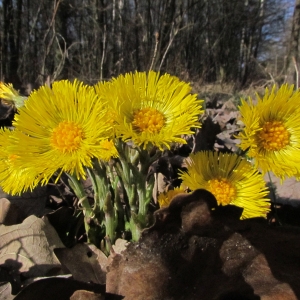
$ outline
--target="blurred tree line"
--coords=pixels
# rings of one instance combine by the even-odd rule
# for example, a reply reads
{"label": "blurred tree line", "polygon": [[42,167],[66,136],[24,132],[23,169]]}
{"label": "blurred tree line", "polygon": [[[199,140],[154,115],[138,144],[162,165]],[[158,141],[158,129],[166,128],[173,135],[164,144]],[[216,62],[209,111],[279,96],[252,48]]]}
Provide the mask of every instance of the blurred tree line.
{"label": "blurred tree line", "polygon": [[282,75],[292,57],[297,58],[293,50],[298,46],[290,42],[291,38],[292,24],[298,24],[293,14],[296,7],[295,3],[285,0],[129,0],[0,0],[0,80],[18,85],[32,84],[34,86],[60,79],[78,78],[88,83],[94,83],[100,80],[107,79],[125,72],[152,70],[170,73],[186,80],[200,80],[204,82],[233,82],[242,87],[254,81]]}

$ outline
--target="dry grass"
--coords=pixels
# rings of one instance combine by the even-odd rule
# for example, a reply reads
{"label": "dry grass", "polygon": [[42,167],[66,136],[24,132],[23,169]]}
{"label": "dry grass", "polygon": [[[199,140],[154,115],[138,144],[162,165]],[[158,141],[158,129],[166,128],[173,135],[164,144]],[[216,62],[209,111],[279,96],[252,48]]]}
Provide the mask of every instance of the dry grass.
{"label": "dry grass", "polygon": [[266,87],[271,87],[273,84],[265,82],[265,84],[254,86],[256,85],[251,85],[246,88],[242,89],[237,89],[235,83],[212,83],[210,84],[206,83],[204,84],[196,81],[191,83],[192,87],[192,92],[198,94],[200,99],[204,99],[206,103],[213,100],[212,99],[216,100],[223,102],[228,100],[232,100],[235,105],[238,106],[242,99],[246,99],[251,96],[255,103],[256,94],[263,95]]}

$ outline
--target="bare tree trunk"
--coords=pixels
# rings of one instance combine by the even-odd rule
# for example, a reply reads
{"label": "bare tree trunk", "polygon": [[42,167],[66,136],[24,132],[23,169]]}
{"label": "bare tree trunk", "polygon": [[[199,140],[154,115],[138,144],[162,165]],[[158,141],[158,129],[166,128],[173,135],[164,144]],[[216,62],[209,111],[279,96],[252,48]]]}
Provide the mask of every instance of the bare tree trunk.
{"label": "bare tree trunk", "polygon": [[46,74],[45,69],[46,71],[46,60],[50,52],[52,46],[55,40],[55,33],[56,35],[55,26],[55,19],[61,0],[54,1],[53,8],[51,19],[45,33],[43,37],[44,49],[44,51],[42,57],[40,69],[40,73],[38,75],[37,81],[40,85],[44,84],[49,74]]}
{"label": "bare tree trunk", "polygon": [[119,75],[122,71],[122,67],[124,59],[123,52],[123,24],[123,18],[124,0],[117,0],[117,8],[116,13],[117,11],[116,25],[115,30],[116,28],[115,35],[115,59],[114,64],[116,75]]}
{"label": "bare tree trunk", "polygon": [[135,59],[136,69],[139,70],[140,70],[140,61],[139,57],[140,57],[139,53],[140,49],[140,41],[139,43],[140,38],[139,31],[140,31],[139,26],[140,22],[139,21],[139,1],[137,0],[134,1],[135,5]]}
{"label": "bare tree trunk", "polygon": [[[281,0],[147,0],[56,0],[52,1],[42,0],[0,0],[0,10],[3,15],[0,19],[1,55],[1,63],[0,75],[2,80],[16,80],[18,74],[22,82],[42,84],[50,75],[50,81],[62,78],[79,78],[90,83],[100,79],[108,79],[121,73],[136,70],[159,70],[181,76],[190,76],[191,80],[234,82],[236,85],[268,78],[268,68],[272,63],[271,53],[276,45],[281,44],[280,52],[278,58],[286,54],[283,44],[277,41],[284,29],[283,25],[286,15],[281,6]],[[300,23],[300,0],[296,0],[292,34],[289,39],[290,47],[289,58],[290,66],[294,73],[300,63],[299,47]],[[260,68],[261,60],[257,63],[256,56],[264,59],[264,67]],[[284,69],[282,59],[279,69]],[[267,51],[266,57],[263,51]]]}
{"label": "bare tree trunk", "polygon": [[286,61],[286,65],[285,69],[287,74],[291,63],[292,62],[294,66],[294,78],[297,89],[299,86],[297,72],[299,64],[299,47],[300,27],[300,0],[296,0],[294,11],[292,26],[290,45],[289,50],[288,57]]}
{"label": "bare tree trunk", "polygon": [[[14,9],[12,0],[3,0],[4,22],[4,33],[3,54],[4,64],[6,60],[9,63],[5,65],[4,71],[7,75],[7,81],[11,82],[15,85],[19,86],[21,83],[19,78],[17,74],[19,62],[19,51],[20,43],[21,35],[20,37],[21,24],[21,20],[15,20],[14,15]],[[17,5],[17,18],[21,18],[22,12],[22,1],[18,0]],[[15,22],[16,24],[16,32],[15,34],[14,27]]]}

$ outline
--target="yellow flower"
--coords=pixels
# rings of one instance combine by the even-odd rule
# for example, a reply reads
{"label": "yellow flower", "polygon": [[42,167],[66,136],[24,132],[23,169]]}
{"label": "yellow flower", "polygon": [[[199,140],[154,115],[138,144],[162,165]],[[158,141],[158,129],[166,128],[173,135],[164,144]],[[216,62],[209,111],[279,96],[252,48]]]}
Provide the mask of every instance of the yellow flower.
{"label": "yellow flower", "polygon": [[219,205],[235,205],[243,208],[241,219],[256,217],[265,217],[270,209],[269,201],[265,197],[268,193],[263,176],[255,169],[254,169],[250,162],[235,154],[229,153],[223,154],[211,151],[202,151],[195,154],[191,154],[188,160],[187,172],[181,172],[180,177],[183,181],[181,186],[187,187],[191,190],[195,190],[201,188],[208,190],[214,195]]}
{"label": "yellow flower", "polygon": [[143,72],[128,73],[124,75],[121,75],[109,82],[95,84],[95,89],[100,97],[104,98],[109,105],[110,115],[114,117],[116,136],[122,138],[125,142],[131,141],[136,145],[146,148],[148,144],[156,146],[161,149],[165,147],[170,149],[170,143],[176,142],[181,143],[186,143],[182,135],[193,133],[192,127],[200,127],[198,120],[199,116],[202,112],[201,107],[202,100],[198,100],[196,94],[190,94],[191,88],[189,84],[181,81],[176,77],[166,74],[162,76],[158,73],[151,71],[149,73]]}
{"label": "yellow flower", "polygon": [[247,101],[243,100],[240,107],[241,119],[244,127],[237,137],[241,140],[240,148],[245,151],[248,150],[247,155],[254,160],[255,166],[260,169],[263,173],[271,171],[277,176],[283,178],[286,176],[299,176],[300,168],[300,97],[300,91],[294,91],[292,85],[283,84],[277,91],[275,85],[272,90],[266,89],[265,94],[261,99],[257,94],[257,104],[254,104],[251,98]]}
{"label": "yellow flower", "polygon": [[173,198],[177,195],[182,193],[186,193],[184,189],[180,187],[176,188],[173,189],[175,190],[169,190],[166,192],[159,194],[158,198],[158,202],[160,207],[165,207],[169,206],[170,203]]}
{"label": "yellow flower", "polygon": [[18,160],[21,158],[15,154],[10,152],[9,148],[15,133],[15,131],[11,131],[7,129],[0,129],[0,158],[1,162],[0,167],[0,185],[2,188],[2,190],[9,194],[20,194],[28,189],[32,190],[39,180],[38,179],[41,173],[40,172],[39,167],[27,166],[28,167],[21,166],[23,167],[18,166]]}
{"label": "yellow flower", "polygon": [[98,158],[104,161],[108,161],[112,158],[115,158],[119,156],[118,152],[114,144],[113,140],[106,139],[100,142],[101,151],[102,149],[101,154]]}
{"label": "yellow flower", "polygon": [[14,106],[17,108],[23,106],[24,102],[27,98],[28,97],[21,96],[18,91],[17,91],[14,89],[12,84],[5,84],[4,82],[0,82],[0,99],[2,99],[4,103]]}
{"label": "yellow flower", "polygon": [[92,167],[92,157],[101,158],[102,150],[101,142],[109,138],[111,128],[106,119],[106,104],[100,101],[93,88],[82,84],[76,80],[72,83],[66,80],[62,81],[54,82],[52,88],[46,85],[31,94],[26,102],[24,107],[20,108],[19,113],[15,117],[13,124],[16,129],[14,140],[11,151],[15,152],[20,157],[19,164],[25,166],[37,166],[42,165],[44,169],[43,174],[42,184],[46,184],[49,179],[59,168],[61,172],[66,172],[77,176],[77,178],[85,178],[86,175],[84,167]]}

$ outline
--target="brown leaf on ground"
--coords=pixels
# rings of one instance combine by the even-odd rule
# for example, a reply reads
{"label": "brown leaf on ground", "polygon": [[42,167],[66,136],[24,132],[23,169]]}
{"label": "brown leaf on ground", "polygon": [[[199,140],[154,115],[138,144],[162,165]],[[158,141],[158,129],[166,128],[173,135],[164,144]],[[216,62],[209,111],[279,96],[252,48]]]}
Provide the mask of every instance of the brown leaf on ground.
{"label": "brown leaf on ground", "polygon": [[73,293],[73,294],[70,298],[70,300],[105,300],[105,296],[100,294],[97,294],[93,292],[82,290],[78,290]]}
{"label": "brown leaf on ground", "polygon": [[55,249],[55,253],[63,266],[67,268],[73,276],[74,279],[84,282],[92,282],[98,284],[105,284],[106,280],[106,270],[107,258],[104,253],[92,245],[84,244],[76,244],[73,248],[69,249],[70,248]]}
{"label": "brown leaf on ground", "polygon": [[258,254],[252,262],[244,272],[243,275],[247,283],[252,286],[252,287],[256,295],[261,295],[261,300],[282,300],[286,299],[293,300],[298,300],[290,286],[286,283],[281,282],[275,278],[266,259],[264,255]]}
{"label": "brown leaf on ground", "polygon": [[239,116],[237,111],[226,111],[220,110],[217,115],[213,118],[213,121],[218,123],[220,126],[222,130],[224,130],[227,123],[231,122],[232,120],[236,120],[238,116]]}
{"label": "brown leaf on ground", "polygon": [[167,181],[165,177],[162,173],[154,173],[154,177],[155,181],[153,189],[153,194],[152,192],[153,199],[156,205],[157,202],[157,199],[159,194],[164,192],[167,185]]}
{"label": "brown leaf on ground", "polygon": [[11,300],[15,297],[11,294],[12,292],[12,288],[10,283],[8,282],[1,282],[0,285],[0,299],[5,300]]}
{"label": "brown leaf on ground", "polygon": [[24,220],[21,224],[9,226],[0,225],[0,265],[15,272],[23,273],[23,276],[28,277],[33,277],[49,275],[51,273],[58,274],[61,269],[60,263],[53,252],[54,248],[60,248],[64,247],[53,227],[49,223],[46,219],[45,221],[35,216],[30,216]]}
{"label": "brown leaf on ground", "polygon": [[235,125],[226,126],[228,127],[228,129],[223,131],[216,136],[216,141],[215,148],[219,149],[223,149],[225,148],[235,153],[236,152],[237,152],[239,148],[238,145],[240,142],[240,140],[235,138],[234,135],[236,134],[237,130],[237,126]]}
{"label": "brown leaf on ground", "polygon": [[122,255],[116,255],[110,264],[106,287],[107,292],[120,295],[125,296],[125,299],[147,300],[164,299],[172,299],[165,297],[169,295],[167,290],[170,274],[167,269],[159,258],[158,259],[152,258],[158,253],[152,251],[150,248],[135,247],[131,244]]}
{"label": "brown leaf on ground", "polygon": [[119,239],[121,238],[117,239],[114,245],[112,245],[112,247],[115,253],[118,254],[122,253],[122,251],[126,250],[126,249],[129,244],[129,242],[127,240],[123,239]]}
{"label": "brown leaf on ground", "polygon": [[[259,253],[256,248],[252,246],[250,242],[246,239],[244,239],[242,235],[238,233],[234,233],[223,243],[221,247],[219,252],[221,261],[223,262],[222,271],[225,275],[231,276],[235,275],[242,271],[245,266],[250,261],[256,257]],[[238,251],[239,255],[235,255]]]}
{"label": "brown leaf on ground", "polygon": [[23,214],[19,208],[16,205],[12,204],[11,203],[8,199],[4,198],[1,198],[0,201],[0,224],[9,225],[14,225],[22,222],[23,218]]}
{"label": "brown leaf on ground", "polygon": [[46,202],[48,197],[48,193],[46,185],[42,187],[38,186],[31,192],[25,192],[20,196],[13,196],[3,192],[1,188],[0,189],[0,198],[7,198],[11,203],[12,204],[16,206],[21,210],[24,217],[25,218],[31,215],[35,215],[39,217],[43,216],[45,213]]}
{"label": "brown leaf on ground", "polygon": [[148,176],[154,176],[155,181],[154,186],[152,193],[153,199],[155,204],[157,204],[157,199],[159,194],[173,188],[178,185],[178,170],[181,170],[186,167],[185,159],[186,157],[178,154],[174,155],[170,152],[166,152],[164,156],[161,157],[150,166]]}
{"label": "brown leaf on ground", "polygon": [[[39,280],[34,282],[26,287],[16,296],[14,300],[33,300],[37,299],[50,300],[68,300],[76,290],[83,290],[92,291],[100,294],[105,293],[105,286],[92,284],[87,283],[78,281],[71,279],[53,277]],[[118,297],[117,300],[122,298]]]}
{"label": "brown leaf on ground", "polygon": [[83,221],[83,216],[82,214],[78,216],[75,212],[74,208],[65,206],[62,206],[56,210],[45,215],[42,219],[47,218],[58,234],[61,240],[66,247],[70,247],[74,246],[77,242],[80,236],[84,234]]}

